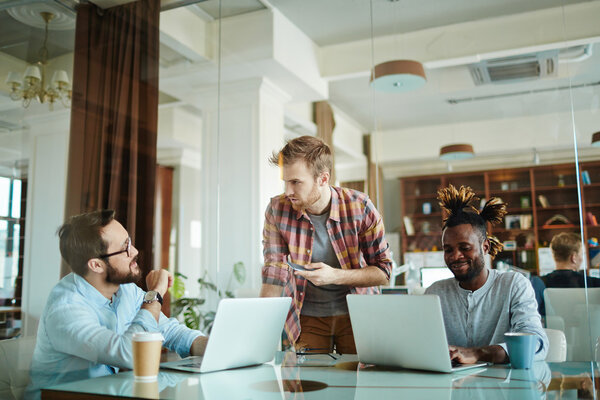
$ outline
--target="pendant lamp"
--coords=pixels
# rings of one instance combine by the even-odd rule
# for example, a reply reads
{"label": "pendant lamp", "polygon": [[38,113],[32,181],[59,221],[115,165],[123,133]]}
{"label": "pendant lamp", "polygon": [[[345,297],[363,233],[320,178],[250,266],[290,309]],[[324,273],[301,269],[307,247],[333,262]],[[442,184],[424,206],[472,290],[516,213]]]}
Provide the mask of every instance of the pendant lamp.
{"label": "pendant lamp", "polygon": [[470,158],[474,157],[474,153],[473,146],[469,144],[453,144],[444,146],[440,150],[440,159],[446,161],[450,161],[461,160]]}
{"label": "pendant lamp", "polygon": [[411,60],[395,60],[377,64],[374,68],[371,75],[371,85],[374,89],[382,92],[395,93],[415,90],[423,86],[426,82],[425,72],[422,63]]}
{"label": "pendant lamp", "polygon": [[600,130],[592,135],[592,143],[591,143],[593,147],[600,147]]}

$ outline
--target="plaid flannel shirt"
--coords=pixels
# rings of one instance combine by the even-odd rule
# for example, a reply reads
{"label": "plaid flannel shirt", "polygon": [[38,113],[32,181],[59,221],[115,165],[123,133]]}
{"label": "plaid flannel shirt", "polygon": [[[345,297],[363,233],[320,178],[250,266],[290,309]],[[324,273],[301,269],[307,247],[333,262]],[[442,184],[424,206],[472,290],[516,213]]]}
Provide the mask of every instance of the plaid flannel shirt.
{"label": "plaid flannel shirt", "polygon": [[[293,209],[291,202],[282,194],[271,199],[266,211],[263,233],[263,245],[264,265],[262,271],[262,283],[282,286],[283,295],[292,297],[292,305],[285,324],[285,330],[288,337],[294,343],[300,334],[300,314],[308,281],[300,276],[295,276],[286,262],[288,254],[291,262],[303,265],[310,263],[313,243],[313,226],[305,211],[300,212]],[[389,247],[384,235],[384,226],[380,215],[366,194],[346,188],[331,187],[332,197],[327,229],[332,245],[342,269],[356,269],[368,266],[375,266],[381,269],[389,280],[392,264]],[[367,294],[379,294],[379,287],[353,287],[350,293]]]}

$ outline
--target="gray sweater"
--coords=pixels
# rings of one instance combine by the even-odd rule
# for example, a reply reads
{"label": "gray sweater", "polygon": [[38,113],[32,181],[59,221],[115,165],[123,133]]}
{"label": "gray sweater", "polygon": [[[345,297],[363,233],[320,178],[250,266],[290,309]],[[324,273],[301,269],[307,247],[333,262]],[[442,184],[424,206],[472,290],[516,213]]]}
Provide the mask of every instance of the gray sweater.
{"label": "gray sweater", "polygon": [[476,347],[492,345],[500,345],[506,350],[503,334],[507,332],[522,332],[535,333],[539,338],[539,345],[534,360],[544,360],[548,350],[548,339],[542,326],[533,289],[530,283],[523,275],[513,272],[507,272],[501,273],[496,270],[491,269],[486,283],[476,291],[471,291],[461,288],[458,281],[452,278],[436,282],[426,290],[426,294],[435,294],[440,296],[448,344],[464,347]]}

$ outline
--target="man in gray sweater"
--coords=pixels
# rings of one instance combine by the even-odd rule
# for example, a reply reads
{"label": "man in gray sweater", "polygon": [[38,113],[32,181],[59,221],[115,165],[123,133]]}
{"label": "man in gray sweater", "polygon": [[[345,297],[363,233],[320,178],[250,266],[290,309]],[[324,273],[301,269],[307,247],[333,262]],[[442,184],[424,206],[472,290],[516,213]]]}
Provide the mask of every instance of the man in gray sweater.
{"label": "man in gray sweater", "polygon": [[444,219],[442,241],[445,263],[454,275],[454,278],[438,281],[427,289],[426,294],[436,294],[440,297],[451,359],[465,364],[483,361],[497,363],[510,362],[503,334],[507,332],[526,332],[536,334],[539,338],[534,360],[544,360],[548,350],[548,339],[542,326],[533,289],[530,283],[523,275],[513,272],[500,273],[496,270],[486,268],[484,258],[487,253],[494,257],[503,246],[496,239],[487,235],[487,223],[499,223],[506,213],[506,205],[496,198],[491,198],[480,212],[477,208],[479,200],[470,188],[461,186],[458,190],[451,185],[438,191],[438,197],[449,218]]}

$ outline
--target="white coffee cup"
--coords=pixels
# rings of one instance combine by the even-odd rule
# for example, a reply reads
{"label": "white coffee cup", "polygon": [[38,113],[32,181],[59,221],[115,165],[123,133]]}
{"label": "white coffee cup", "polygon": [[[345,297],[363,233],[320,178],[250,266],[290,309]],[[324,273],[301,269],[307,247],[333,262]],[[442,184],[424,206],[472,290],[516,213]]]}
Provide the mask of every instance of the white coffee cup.
{"label": "white coffee cup", "polygon": [[132,337],[133,369],[134,375],[136,380],[150,381],[158,379],[157,378],[159,368],[162,345],[164,338],[160,332],[135,332]]}

